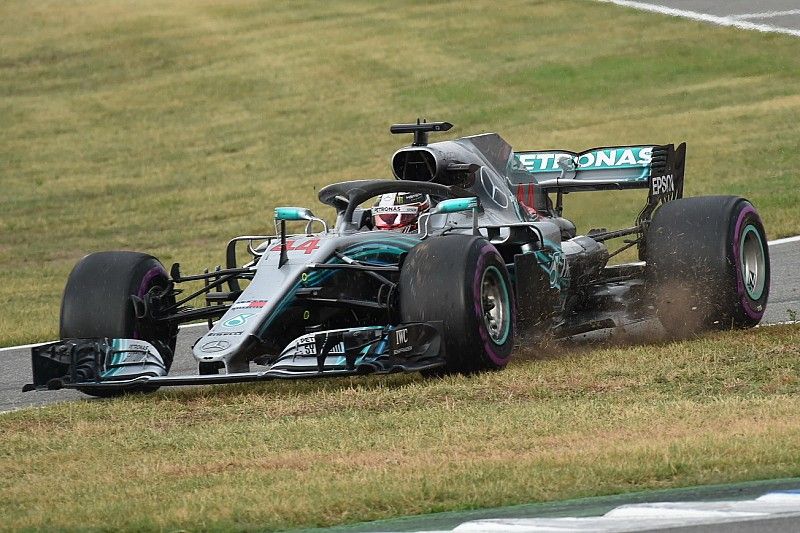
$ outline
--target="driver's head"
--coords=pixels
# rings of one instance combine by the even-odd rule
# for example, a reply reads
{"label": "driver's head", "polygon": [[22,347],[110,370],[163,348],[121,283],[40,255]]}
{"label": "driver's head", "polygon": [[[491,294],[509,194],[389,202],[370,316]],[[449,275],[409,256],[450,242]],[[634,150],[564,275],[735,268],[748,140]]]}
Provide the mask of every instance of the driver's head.
{"label": "driver's head", "polygon": [[427,195],[416,193],[389,193],[381,196],[372,208],[373,225],[376,229],[401,231],[406,233],[416,231],[419,215],[425,212],[430,208],[431,202]]}

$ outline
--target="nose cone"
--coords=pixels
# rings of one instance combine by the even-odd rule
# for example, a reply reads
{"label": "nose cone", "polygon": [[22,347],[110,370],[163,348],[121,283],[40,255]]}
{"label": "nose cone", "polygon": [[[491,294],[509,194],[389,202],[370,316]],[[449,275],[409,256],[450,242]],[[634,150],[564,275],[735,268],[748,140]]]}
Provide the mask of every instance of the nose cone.
{"label": "nose cone", "polygon": [[229,340],[216,336],[211,336],[207,335],[199,339],[192,349],[193,354],[198,361],[207,362],[224,361],[227,355],[233,351],[233,343]]}

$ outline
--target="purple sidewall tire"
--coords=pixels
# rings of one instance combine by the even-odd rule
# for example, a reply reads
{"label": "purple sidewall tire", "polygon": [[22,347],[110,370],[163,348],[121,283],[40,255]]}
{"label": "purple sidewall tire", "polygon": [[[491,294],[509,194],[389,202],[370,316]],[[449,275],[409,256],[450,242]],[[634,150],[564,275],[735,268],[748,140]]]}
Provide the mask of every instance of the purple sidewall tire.
{"label": "purple sidewall tire", "polygon": [[413,247],[403,264],[398,285],[400,320],[404,322],[418,322],[440,323],[444,348],[441,353],[444,366],[437,372],[446,374],[459,373],[465,374],[502,368],[510,361],[514,340],[514,315],[513,288],[503,259],[495,247],[482,237],[462,234],[450,234],[430,238]]}
{"label": "purple sidewall tire", "polygon": [[[756,321],[760,321],[765,311],[765,305],[760,305],[749,297],[745,285],[741,260],[743,241],[743,233],[747,225],[748,217],[751,221],[756,223],[756,232],[760,227],[763,234],[763,226],[757,212],[751,204],[747,203],[745,207],[740,211],[733,229],[733,245],[731,251],[731,261],[735,265],[736,277],[736,290],[741,308],[748,317]],[[766,236],[759,235],[759,240],[762,246],[762,252],[766,255],[768,253],[764,244]],[[767,266],[767,275],[769,274]]]}
{"label": "purple sidewall tire", "polygon": [[[477,322],[483,324],[482,308],[481,303],[483,274],[488,266],[489,259],[493,257],[498,261],[502,263],[502,259],[494,246],[487,242],[480,250],[476,267],[472,286],[474,303],[473,309],[476,315]],[[511,353],[503,354],[500,349],[500,346],[494,342],[486,328],[481,325],[478,330],[482,343],[484,352],[494,365],[501,368],[507,365],[511,358]],[[508,285],[504,284],[507,296],[508,308],[510,319],[509,329],[513,329],[515,313],[514,301],[511,295]]]}

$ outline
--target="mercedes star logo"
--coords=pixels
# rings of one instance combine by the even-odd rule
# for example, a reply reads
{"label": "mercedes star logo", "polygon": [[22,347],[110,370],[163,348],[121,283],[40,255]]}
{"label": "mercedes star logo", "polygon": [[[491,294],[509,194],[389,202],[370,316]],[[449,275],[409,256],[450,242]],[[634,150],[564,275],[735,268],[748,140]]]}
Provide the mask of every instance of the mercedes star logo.
{"label": "mercedes star logo", "polygon": [[216,340],[205,343],[201,348],[201,351],[209,353],[222,351],[230,346],[230,342],[225,340]]}
{"label": "mercedes star logo", "polygon": [[495,176],[484,167],[482,167],[480,171],[480,179],[482,187],[491,200],[502,209],[508,208],[509,204],[508,193],[507,195],[505,184],[499,183],[499,178]]}

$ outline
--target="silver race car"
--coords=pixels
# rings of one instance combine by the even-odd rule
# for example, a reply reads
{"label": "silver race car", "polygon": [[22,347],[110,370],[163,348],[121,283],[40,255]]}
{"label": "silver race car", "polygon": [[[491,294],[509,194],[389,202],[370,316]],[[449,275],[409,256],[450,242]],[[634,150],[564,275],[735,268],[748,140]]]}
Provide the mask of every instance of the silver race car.
{"label": "silver race car", "polygon": [[[756,325],[763,315],[769,290],[769,258],[763,226],[754,207],[744,198],[729,196],[682,198],[686,144],[603,147],[575,153],[567,150],[516,151],[495,132],[428,144],[429,133],[450,130],[449,122],[392,125],[391,133],[414,135],[412,144],[397,151],[390,160],[394,179],[335,182],[319,191],[319,200],[337,211],[333,227],[304,207],[277,207],[274,234],[238,236],[227,243],[225,268],[185,276],[176,262],[168,271],[151,255],[126,251],[94,253],[83,258],[68,277],[61,308],[59,341],[32,349],[33,382],[25,390],[75,388],[96,397],[156,389],[160,386],[420,371],[427,374],[470,373],[503,368],[510,360],[514,346],[657,318],[672,335],[684,335],[712,328],[741,328]],[[580,236],[574,224],[562,216],[564,195],[578,191],[646,189],[646,202],[632,226],[619,229],[594,229]],[[210,329],[191,348],[198,365],[197,375],[170,375],[179,324],[206,320]],[[610,257],[633,246],[638,250],[639,262],[609,265]],[[609,251],[609,242],[621,240],[619,248]],[[304,231],[288,232],[287,225]]]}

